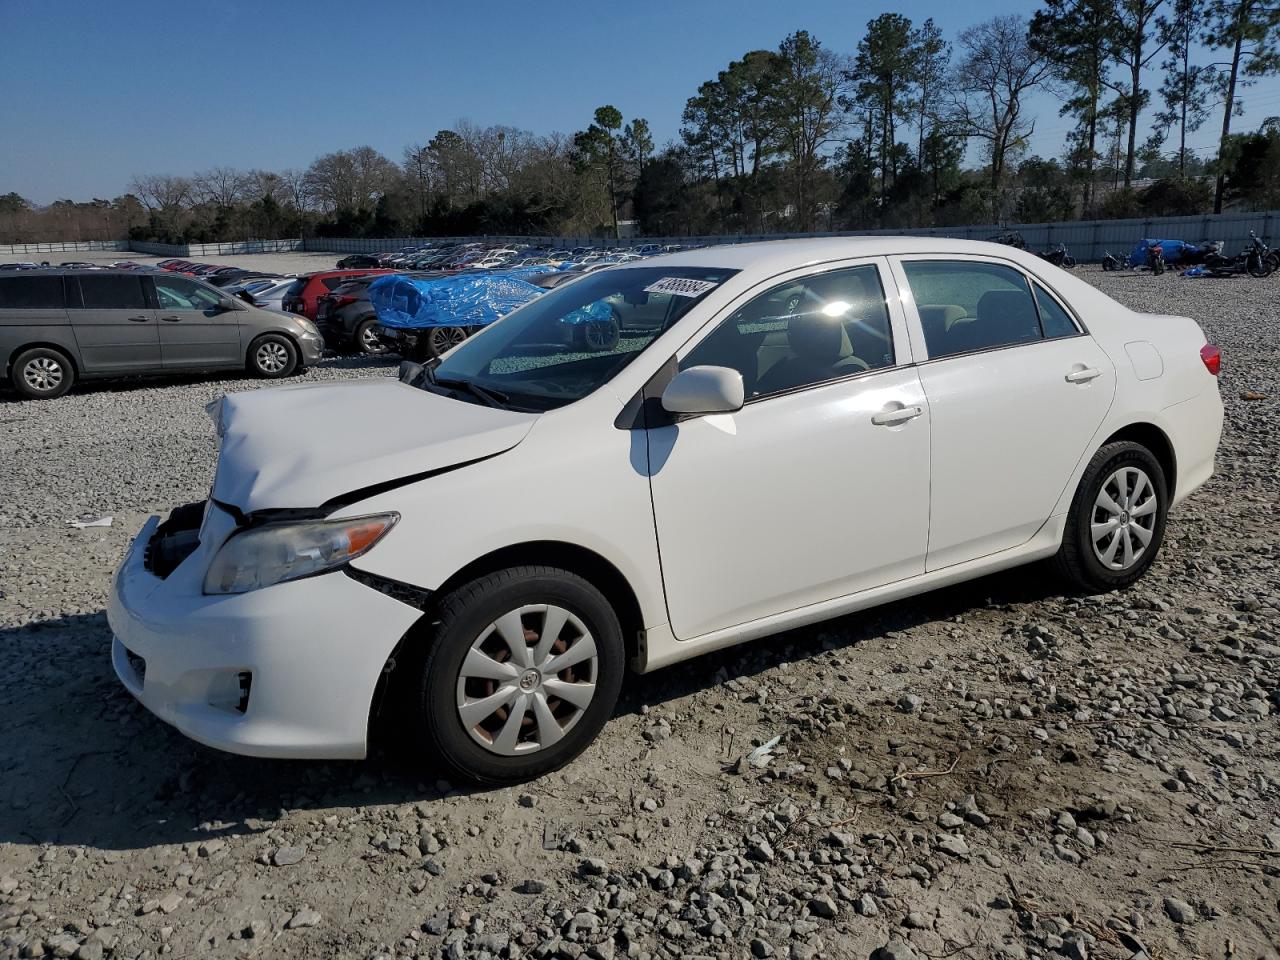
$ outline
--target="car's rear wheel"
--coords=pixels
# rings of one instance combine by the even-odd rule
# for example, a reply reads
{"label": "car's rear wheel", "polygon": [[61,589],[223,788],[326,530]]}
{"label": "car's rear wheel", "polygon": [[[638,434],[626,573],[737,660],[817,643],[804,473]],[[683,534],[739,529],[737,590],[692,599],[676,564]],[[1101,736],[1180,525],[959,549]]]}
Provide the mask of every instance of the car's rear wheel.
{"label": "car's rear wheel", "polygon": [[69,358],[58,350],[45,347],[37,347],[22,352],[14,361],[11,370],[12,383],[18,392],[31,399],[51,399],[64,395],[75,382],[75,370]]}
{"label": "car's rear wheel", "polygon": [[425,338],[429,357],[440,357],[449,350],[461,343],[467,338],[467,330],[462,327],[434,327],[429,330]]}
{"label": "car's rear wheel", "polygon": [[565,570],[538,565],[505,569],[469,582],[441,599],[416,692],[416,720],[420,741],[454,778],[484,784],[508,784],[526,781],[566,765],[591,743],[610,716],[620,690],[624,668],[624,648],[619,620],[605,597],[585,579]]}
{"label": "car's rear wheel", "polygon": [[248,354],[248,368],[254,375],[265,378],[281,378],[289,376],[296,371],[299,365],[298,351],[294,344],[286,336],[278,334],[266,334],[254,340],[250,346]]}
{"label": "car's rear wheel", "polygon": [[369,317],[359,323],[354,331],[353,340],[359,352],[366,355],[379,355],[387,353],[389,348],[379,337],[376,330],[376,318]]}
{"label": "car's rear wheel", "polygon": [[1125,587],[1140,578],[1154,561],[1162,542],[1168,507],[1167,481],[1160,463],[1148,449],[1134,442],[1122,441],[1105,445],[1094,456],[1086,468],[1072,502],[1056,564],[1060,572],[1076,587],[1095,592]]}

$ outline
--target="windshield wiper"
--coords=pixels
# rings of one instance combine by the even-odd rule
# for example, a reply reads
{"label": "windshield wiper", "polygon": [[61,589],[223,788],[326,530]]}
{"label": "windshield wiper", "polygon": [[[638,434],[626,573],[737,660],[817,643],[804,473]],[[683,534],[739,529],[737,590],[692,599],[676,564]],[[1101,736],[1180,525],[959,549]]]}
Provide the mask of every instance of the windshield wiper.
{"label": "windshield wiper", "polygon": [[472,381],[465,379],[437,378],[433,373],[430,380],[435,384],[450,389],[459,389],[470,393],[492,407],[503,408],[509,403],[510,397],[506,394],[491,388],[484,387]]}

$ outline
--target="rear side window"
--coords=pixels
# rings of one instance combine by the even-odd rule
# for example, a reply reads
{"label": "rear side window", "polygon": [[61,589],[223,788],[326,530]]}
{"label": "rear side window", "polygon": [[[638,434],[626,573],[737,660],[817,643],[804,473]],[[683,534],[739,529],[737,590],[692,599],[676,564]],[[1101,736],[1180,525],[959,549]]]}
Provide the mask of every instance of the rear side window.
{"label": "rear side window", "polygon": [[332,291],[339,286],[347,282],[349,278],[340,276],[336,277],[323,278],[321,282],[327,291]]}
{"label": "rear side window", "polygon": [[64,301],[62,277],[54,275],[42,275],[40,276],[17,276],[0,278],[0,309],[62,309],[65,305]]}
{"label": "rear side window", "polygon": [[1038,284],[1033,282],[1034,290],[1044,336],[1049,339],[1072,336],[1079,332],[1074,322],[1060,304]]}
{"label": "rear side window", "polygon": [[921,321],[930,359],[1036,341],[1042,338],[1038,312],[1027,280],[1019,271],[999,264],[968,261],[932,261],[904,261],[903,265]]}
{"label": "rear side window", "polygon": [[285,298],[301,298],[304,290],[310,278],[299,278],[292,283],[285,292]]}
{"label": "rear side window", "polygon": [[83,274],[79,278],[84,309],[147,309],[147,303],[140,277],[103,274]]}

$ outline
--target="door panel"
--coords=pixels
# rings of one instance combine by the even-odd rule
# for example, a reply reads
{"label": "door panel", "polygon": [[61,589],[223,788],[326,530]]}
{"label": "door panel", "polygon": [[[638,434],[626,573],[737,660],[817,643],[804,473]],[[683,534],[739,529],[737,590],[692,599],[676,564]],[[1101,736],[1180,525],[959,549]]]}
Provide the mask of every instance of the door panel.
{"label": "door panel", "polygon": [[[923,573],[927,543],[929,480],[929,416],[915,369],[905,368],[873,373],[749,404],[737,413],[696,419],[648,431],[651,478],[664,582],[673,631],[682,640]],[[922,413],[909,421],[880,425],[872,421],[898,406],[920,408]]]}
{"label": "door panel", "polygon": [[[957,357],[924,364],[918,369],[933,417],[932,442],[933,487],[928,567],[930,571],[1020,545],[1030,539],[1049,517],[1075,467],[1112,404],[1116,375],[1108,357],[1088,335]],[[1101,375],[1087,382],[1068,382],[1068,373],[1095,368]]]}
{"label": "door panel", "polygon": [[224,309],[221,305],[222,297],[200,284],[179,277],[154,277],[153,282],[158,305],[159,333],[164,366],[168,369],[186,369],[244,365],[240,325],[241,311]]}
{"label": "door panel", "polygon": [[85,371],[89,373],[136,373],[155,372],[163,369],[156,311],[150,308],[139,277],[102,273],[68,277],[68,313]]}

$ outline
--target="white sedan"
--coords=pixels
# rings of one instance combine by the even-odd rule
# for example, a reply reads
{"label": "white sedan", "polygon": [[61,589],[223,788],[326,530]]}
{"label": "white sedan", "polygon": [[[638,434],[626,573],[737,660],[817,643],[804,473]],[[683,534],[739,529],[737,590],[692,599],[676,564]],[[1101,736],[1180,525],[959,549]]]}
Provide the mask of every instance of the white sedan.
{"label": "white sedan", "polygon": [[[931,239],[882,238],[787,241],[700,249],[590,273],[518,309],[425,368],[407,364],[400,378],[238,392],[212,406],[222,447],[210,499],[147,522],[117,574],[109,609],[116,673],[145,706],[196,740],[236,753],[280,757],[361,758],[375,711],[402,708],[398,732],[445,775],[486,783],[518,782],[565,765],[592,741],[612,712],[628,666],[643,673],[727,646],[1048,557],[1078,590],[1124,588],[1148,570],[1162,542],[1167,512],[1211,476],[1222,423],[1217,353],[1192,319],[1136,313],[1040,258],[999,245]],[[610,336],[566,336],[566,327],[608,326]]]}

